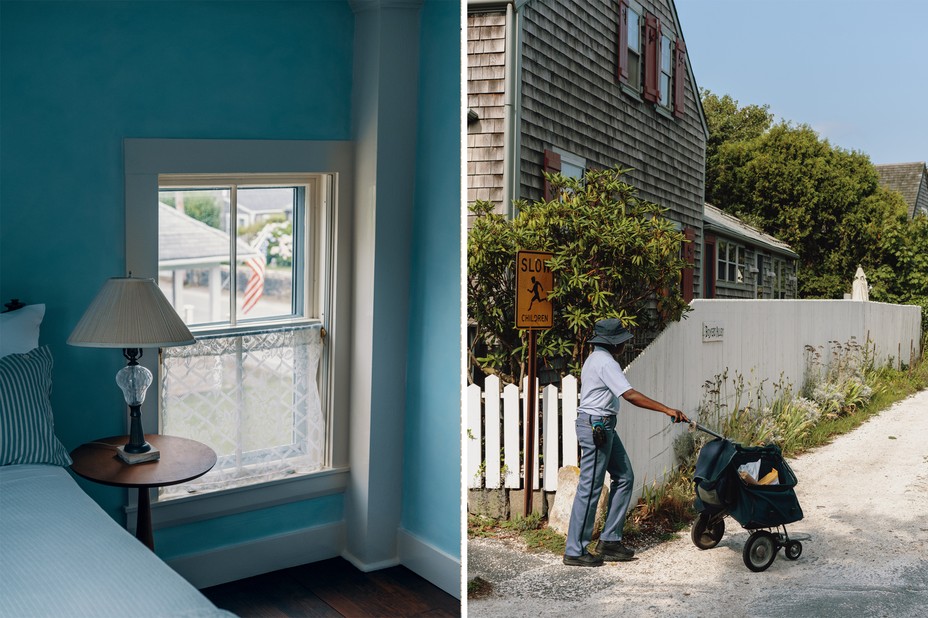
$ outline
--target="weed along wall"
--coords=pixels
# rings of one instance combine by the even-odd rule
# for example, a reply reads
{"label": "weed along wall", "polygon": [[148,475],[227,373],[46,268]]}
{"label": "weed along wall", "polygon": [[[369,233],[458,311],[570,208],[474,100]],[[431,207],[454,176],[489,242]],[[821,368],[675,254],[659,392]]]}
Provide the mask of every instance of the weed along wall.
{"label": "weed along wall", "polygon": [[[710,383],[726,372],[730,381],[741,375],[746,397],[761,391],[770,399],[777,388],[800,392],[809,363],[809,348],[819,351],[820,362],[826,362],[833,348],[855,342],[862,352],[866,346],[876,366],[907,365],[921,354],[921,311],[919,307],[844,300],[695,300],[685,320],[669,326],[625,371],[633,388],[688,413],[694,419]],[[496,382],[488,379],[487,392],[481,394],[479,387],[469,386],[467,431],[478,439],[469,441],[467,479],[471,488],[500,488],[471,491],[469,511],[496,517],[522,513],[505,494],[522,486],[519,478],[512,478],[522,463],[508,451],[510,443],[518,450],[524,393],[521,398],[513,385],[501,394]],[[674,440],[688,428],[669,424],[667,416],[639,409],[623,401],[617,428],[635,469],[635,500],[643,487],[661,479],[675,465]],[[536,490],[547,492],[548,501],[536,500],[535,505],[547,505],[556,487],[557,468],[576,463],[576,439],[571,430],[576,414],[577,387],[565,379],[561,395],[553,387],[545,388],[539,408],[549,417],[542,422],[543,464],[540,477],[536,474]],[[503,472],[487,463],[488,453],[503,453]],[[502,426],[501,436],[490,435],[492,426]],[[734,389],[722,394],[734,400]],[[503,479],[488,479],[499,474]]]}

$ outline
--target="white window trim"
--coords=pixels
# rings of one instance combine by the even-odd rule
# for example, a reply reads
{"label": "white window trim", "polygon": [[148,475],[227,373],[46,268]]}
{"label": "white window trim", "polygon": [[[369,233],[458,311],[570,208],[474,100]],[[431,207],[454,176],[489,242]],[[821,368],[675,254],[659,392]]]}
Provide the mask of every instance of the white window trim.
{"label": "white window trim", "polygon": [[582,175],[586,172],[587,166],[587,161],[586,159],[575,154],[556,147],[552,147],[552,151],[559,155],[561,158],[562,171],[565,163],[575,167],[579,167],[583,171],[580,178],[582,181]]}
{"label": "white window trim", "polygon": [[[349,333],[340,334],[339,325],[350,326],[350,250],[354,147],[350,141],[189,140],[183,139],[125,139],[124,145],[126,272],[141,277],[157,278],[158,242],[158,200],[159,174],[333,174],[336,179],[333,198],[338,205],[333,214],[332,258],[325,276],[344,301],[336,302],[334,291],[331,297],[333,305],[328,324],[327,344],[331,349],[329,388],[331,419],[327,439],[331,467],[319,473],[242,488],[233,494],[218,492],[152,504],[152,519],[155,527],[185,523],[342,492],[348,485]],[[157,423],[157,398],[148,398],[143,406],[142,417],[145,431],[153,432]],[[157,354],[149,349],[140,362],[157,374]],[[131,491],[127,512],[134,511],[137,498]]]}

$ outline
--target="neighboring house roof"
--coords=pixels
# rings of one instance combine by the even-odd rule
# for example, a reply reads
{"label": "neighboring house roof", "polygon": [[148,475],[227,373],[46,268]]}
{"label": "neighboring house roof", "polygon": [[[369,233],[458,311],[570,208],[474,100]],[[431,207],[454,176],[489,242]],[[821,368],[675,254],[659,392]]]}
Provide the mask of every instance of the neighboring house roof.
{"label": "neighboring house roof", "polygon": [[752,244],[766,247],[773,251],[786,255],[792,258],[798,258],[798,254],[793,251],[788,244],[747,224],[736,217],[724,212],[710,204],[706,203],[704,213],[704,230],[710,231]]}
{"label": "neighboring house roof", "polygon": [[917,206],[928,209],[928,169],[925,162],[914,162],[912,163],[882,164],[874,165],[878,173],[880,184],[888,189],[896,191],[902,195],[908,206],[908,213],[910,218],[914,216],[917,211]]}
{"label": "neighboring house roof", "polygon": [[[230,250],[229,236],[226,232],[212,227],[181,212],[175,208],[164,203],[159,203],[159,268],[165,269],[200,266],[209,266],[228,263]],[[237,244],[237,251],[239,260],[257,256],[257,252],[240,240]]]}
{"label": "neighboring house roof", "polygon": [[285,214],[293,212],[293,192],[290,188],[284,189],[269,188],[265,189],[249,188],[243,190],[239,190],[237,196],[237,204],[238,210],[247,212],[253,215],[262,214]]}

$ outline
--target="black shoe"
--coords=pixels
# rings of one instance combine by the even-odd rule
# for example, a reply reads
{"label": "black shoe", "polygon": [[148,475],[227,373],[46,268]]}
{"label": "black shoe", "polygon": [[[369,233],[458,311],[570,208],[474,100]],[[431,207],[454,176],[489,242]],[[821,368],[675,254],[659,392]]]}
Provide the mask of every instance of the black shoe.
{"label": "black shoe", "polygon": [[635,552],[626,546],[620,541],[609,541],[599,540],[597,544],[596,551],[606,561],[614,562],[617,561],[626,561],[631,560],[634,556]]}
{"label": "black shoe", "polygon": [[593,567],[597,567],[603,565],[603,558],[597,555],[585,553],[580,556],[569,556],[565,554],[563,557],[563,564],[570,566]]}

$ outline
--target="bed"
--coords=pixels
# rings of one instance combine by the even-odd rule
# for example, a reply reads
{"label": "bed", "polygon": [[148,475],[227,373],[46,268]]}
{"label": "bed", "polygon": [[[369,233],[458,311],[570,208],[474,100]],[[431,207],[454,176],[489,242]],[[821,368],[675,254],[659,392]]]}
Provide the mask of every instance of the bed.
{"label": "bed", "polygon": [[102,510],[76,483],[67,469],[71,459],[55,434],[49,398],[52,362],[50,349],[38,346],[38,328],[44,314],[44,305],[30,305],[14,313],[0,314],[0,517],[0,616],[29,617],[72,617],[141,616],[181,618],[235,616],[217,607]]}

